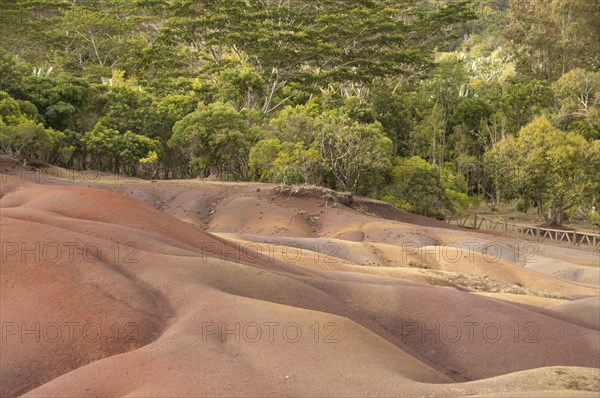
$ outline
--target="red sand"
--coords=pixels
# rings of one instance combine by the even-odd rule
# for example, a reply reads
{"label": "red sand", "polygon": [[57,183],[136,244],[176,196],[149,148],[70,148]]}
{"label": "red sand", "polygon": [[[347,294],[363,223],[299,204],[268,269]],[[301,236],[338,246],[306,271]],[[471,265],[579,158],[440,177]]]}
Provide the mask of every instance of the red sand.
{"label": "red sand", "polygon": [[[507,258],[491,262],[480,252],[454,261],[421,253],[450,239],[509,243],[510,239],[447,228],[437,221],[396,213],[375,202],[369,215],[316,195],[281,196],[265,185],[170,182],[94,185],[98,188],[37,184],[2,175],[0,219],[2,249],[0,308],[2,331],[0,366],[0,396],[158,396],[511,396],[517,392],[526,396],[597,396],[600,386],[600,334],[594,311],[597,299],[566,301],[572,298],[598,297],[598,286],[578,283],[526,269]],[[537,305],[545,297],[561,298],[564,304],[546,308]],[[421,247],[406,254],[408,244],[418,243]],[[497,299],[476,293],[497,292]],[[503,300],[503,293],[511,293],[511,301]],[[574,255],[573,265],[582,266]],[[541,254],[553,255],[541,247]]]}

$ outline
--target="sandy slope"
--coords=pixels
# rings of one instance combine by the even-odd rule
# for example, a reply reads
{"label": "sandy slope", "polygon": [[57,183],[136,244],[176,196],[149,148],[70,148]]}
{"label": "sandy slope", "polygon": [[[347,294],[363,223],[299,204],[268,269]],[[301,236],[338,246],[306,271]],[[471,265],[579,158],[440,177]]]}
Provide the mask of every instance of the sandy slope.
{"label": "sandy slope", "polygon": [[[271,186],[248,184],[207,184],[179,182],[43,185],[4,175],[0,189],[0,226],[2,249],[0,308],[2,331],[0,366],[0,396],[62,396],[470,396],[592,396],[600,391],[600,326],[597,319],[598,287],[588,281],[524,267],[511,238],[445,228],[445,224],[395,211],[374,202],[358,201],[358,207],[375,215],[351,209],[327,193],[284,195]],[[573,250],[569,258],[560,257],[554,250],[542,247],[534,254],[574,267],[595,267],[589,252]],[[506,252],[492,258],[484,244],[496,243]]]}

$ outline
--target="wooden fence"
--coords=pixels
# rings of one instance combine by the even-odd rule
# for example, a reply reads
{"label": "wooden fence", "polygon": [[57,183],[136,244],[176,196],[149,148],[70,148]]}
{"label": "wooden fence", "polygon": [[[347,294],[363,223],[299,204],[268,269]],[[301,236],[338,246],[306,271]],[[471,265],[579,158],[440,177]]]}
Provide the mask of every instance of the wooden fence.
{"label": "wooden fence", "polygon": [[497,220],[475,214],[446,220],[448,223],[467,228],[484,230],[499,231],[514,235],[538,242],[542,242],[549,240],[557,242],[561,242],[577,246],[586,245],[600,250],[600,234],[587,233],[576,231],[569,231],[530,226],[515,224],[504,221]]}

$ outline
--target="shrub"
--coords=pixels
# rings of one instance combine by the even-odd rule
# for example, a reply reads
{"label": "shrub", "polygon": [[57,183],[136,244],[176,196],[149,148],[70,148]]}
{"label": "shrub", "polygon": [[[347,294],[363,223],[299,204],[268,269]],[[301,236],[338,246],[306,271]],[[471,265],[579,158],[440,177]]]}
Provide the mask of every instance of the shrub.
{"label": "shrub", "polygon": [[530,207],[529,201],[527,199],[523,198],[520,198],[516,201],[515,206],[515,210],[522,213],[527,213]]}

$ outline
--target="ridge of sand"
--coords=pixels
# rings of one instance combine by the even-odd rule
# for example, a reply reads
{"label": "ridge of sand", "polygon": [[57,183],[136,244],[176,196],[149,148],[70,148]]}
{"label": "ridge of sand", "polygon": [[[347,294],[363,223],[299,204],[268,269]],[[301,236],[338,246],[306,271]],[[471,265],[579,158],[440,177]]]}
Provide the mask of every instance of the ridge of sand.
{"label": "ridge of sand", "polygon": [[[450,230],[373,217],[338,204],[334,207],[313,198],[276,198],[267,190],[256,192],[257,185],[212,185],[195,191],[194,184],[146,183],[118,185],[130,197],[146,198],[146,204],[106,189],[117,185],[90,184],[97,187],[41,185],[7,176],[0,190],[0,224],[3,249],[0,270],[0,315],[2,327],[0,366],[0,396],[59,396],[419,396],[462,396],[519,393],[575,396],[599,391],[600,333],[593,325],[594,300],[578,300],[547,308],[534,305],[533,289],[563,297],[599,296],[593,287],[559,279],[500,259],[491,266],[476,252],[471,261],[424,260],[429,269],[398,263],[398,247],[417,238],[423,245],[413,255],[445,242]],[[453,274],[521,284],[523,301],[487,297],[452,280]],[[327,257],[327,249],[308,250],[319,238],[338,243],[341,251]],[[295,239],[305,245],[298,260],[289,261],[282,253]],[[241,247],[249,236],[277,253],[272,256],[260,246]],[[387,259],[397,263],[380,268],[370,263]],[[471,239],[469,231],[451,230],[460,239]],[[222,228],[218,236],[205,231],[218,226]],[[237,235],[242,227],[255,235]],[[478,234],[478,239],[493,241],[494,237]],[[289,218],[297,221],[274,230]],[[93,339],[89,334],[90,324],[98,332]],[[197,224],[181,221],[186,217],[196,220]],[[77,326],[72,336],[67,324]],[[330,264],[320,259],[338,260]]]}

